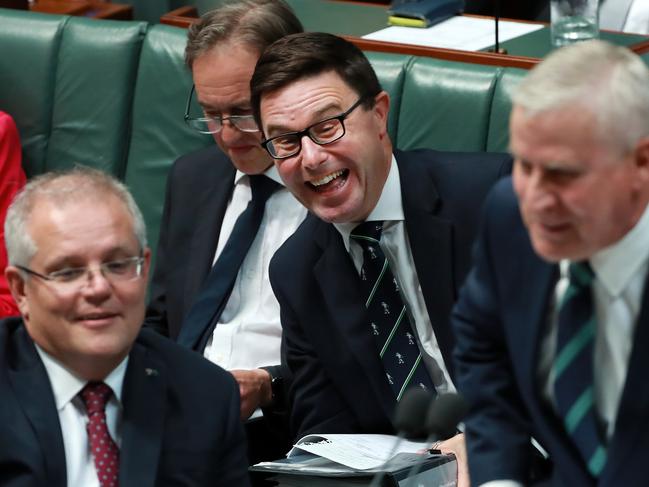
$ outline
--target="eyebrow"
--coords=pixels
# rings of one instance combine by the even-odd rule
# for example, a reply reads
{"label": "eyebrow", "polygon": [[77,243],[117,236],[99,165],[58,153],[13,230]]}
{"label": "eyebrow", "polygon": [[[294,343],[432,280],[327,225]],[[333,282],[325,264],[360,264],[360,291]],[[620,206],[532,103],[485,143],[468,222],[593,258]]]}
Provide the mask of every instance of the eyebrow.
{"label": "eyebrow", "polygon": [[[44,268],[49,272],[53,269],[58,270],[66,268],[86,267],[88,264],[78,264],[77,261],[84,258],[76,253],[71,255],[64,255],[58,256],[50,262],[43,265]],[[108,250],[105,254],[101,262],[108,262],[113,260],[122,258],[122,256],[129,256],[140,255],[138,254],[133,254],[130,248],[120,245],[119,245]]]}
{"label": "eyebrow", "polygon": [[[344,111],[339,104],[332,102],[316,110],[311,116],[311,123],[309,123],[305,126],[310,126],[331,117],[343,112]],[[273,125],[269,125],[266,131],[269,137],[272,132],[277,132],[277,135],[281,135],[285,133],[298,132],[304,128],[297,130],[289,130],[284,126],[280,124],[275,124]],[[334,110],[336,111],[328,115],[327,112],[330,112]]]}
{"label": "eyebrow", "polygon": [[228,106],[226,110],[222,110],[218,108],[207,103],[203,103],[199,98],[198,103],[205,112],[217,112],[220,114],[224,113],[231,114],[235,114],[238,112],[249,112],[253,109],[250,104],[250,101],[240,100]]}

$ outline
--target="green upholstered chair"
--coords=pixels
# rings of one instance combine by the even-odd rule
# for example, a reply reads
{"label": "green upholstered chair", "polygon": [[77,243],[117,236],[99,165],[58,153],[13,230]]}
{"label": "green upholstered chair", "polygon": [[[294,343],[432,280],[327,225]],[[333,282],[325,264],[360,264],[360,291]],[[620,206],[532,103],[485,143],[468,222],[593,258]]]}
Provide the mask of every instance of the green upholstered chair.
{"label": "green upholstered chair", "polygon": [[[106,170],[123,179],[130,188],[142,210],[149,230],[148,237],[153,248],[157,242],[168,169],[178,156],[213,144],[211,137],[192,132],[183,121],[186,98],[191,86],[191,75],[182,63],[187,30],[135,21],[105,21],[33,13],[26,11],[0,9],[0,109],[11,113],[18,126],[24,146],[24,163],[28,176],[81,163]],[[509,93],[525,71],[392,54],[369,52],[368,57],[391,100],[388,130],[396,147],[404,149],[425,147],[442,150],[501,151],[507,148],[507,121],[510,108]]]}
{"label": "green upholstered chair", "polygon": [[190,72],[184,65],[183,57],[186,40],[186,30],[162,25],[155,25],[150,28],[142,47],[132,107],[132,130],[127,159],[125,181],[131,189],[138,204],[143,210],[147,223],[149,243],[153,246],[157,243],[159,224],[162,212],[167,172],[175,159],[182,155],[215,143],[211,136],[197,133],[186,125],[183,118],[186,102],[192,83]]}

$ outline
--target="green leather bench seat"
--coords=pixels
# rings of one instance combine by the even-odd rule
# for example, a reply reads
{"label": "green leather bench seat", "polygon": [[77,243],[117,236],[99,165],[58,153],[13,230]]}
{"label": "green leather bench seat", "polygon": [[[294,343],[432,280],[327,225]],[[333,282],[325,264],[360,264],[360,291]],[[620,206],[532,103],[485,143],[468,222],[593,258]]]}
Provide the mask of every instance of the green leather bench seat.
{"label": "green leather bench seat", "polygon": [[[0,109],[9,112],[16,120],[24,147],[24,165],[28,176],[81,163],[106,170],[125,180],[141,207],[149,229],[149,241],[156,246],[168,169],[177,157],[213,143],[211,137],[193,132],[183,122],[183,112],[192,81],[182,61],[186,35],[185,29],[134,21],[102,21],[0,9]],[[507,120],[510,109],[509,93],[525,72],[520,70],[467,64],[395,54],[368,52],[368,56],[392,101],[388,130],[396,146],[405,149],[425,147],[442,150],[477,151],[502,151],[507,149]]]}

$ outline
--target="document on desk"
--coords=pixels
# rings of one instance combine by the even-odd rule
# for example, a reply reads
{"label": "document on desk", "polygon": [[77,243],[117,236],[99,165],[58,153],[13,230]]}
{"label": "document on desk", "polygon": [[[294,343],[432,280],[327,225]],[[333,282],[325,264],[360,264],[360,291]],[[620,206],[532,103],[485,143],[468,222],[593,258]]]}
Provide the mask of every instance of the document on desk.
{"label": "document on desk", "polygon": [[364,434],[323,434],[321,435],[308,435],[300,439],[287,455],[290,458],[305,452],[324,458],[356,470],[364,470],[380,468],[391,457],[403,454],[415,454],[427,448],[427,444],[423,442],[413,442],[405,440],[400,442],[396,451],[393,451],[398,438],[390,435]]}
{"label": "document on desk", "polygon": [[[420,28],[393,26],[362,36],[366,39],[424,46],[475,51],[487,48],[495,44],[494,21],[490,19],[466,16],[456,16],[425,29]],[[540,29],[544,26],[539,24],[508,21],[499,21],[499,37],[500,43]]]}

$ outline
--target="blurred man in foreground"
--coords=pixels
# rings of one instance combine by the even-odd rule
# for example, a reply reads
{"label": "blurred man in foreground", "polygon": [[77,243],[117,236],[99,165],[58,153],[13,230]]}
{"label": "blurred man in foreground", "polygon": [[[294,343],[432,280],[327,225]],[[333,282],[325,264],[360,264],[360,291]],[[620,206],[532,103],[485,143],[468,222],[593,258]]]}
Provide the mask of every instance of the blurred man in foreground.
{"label": "blurred man in foreground", "polygon": [[471,476],[476,485],[503,486],[526,485],[530,462],[527,446],[532,435],[548,451],[553,464],[552,485],[645,486],[649,475],[649,386],[645,377],[649,366],[649,290],[646,283],[649,246],[649,71],[643,61],[630,51],[597,40],[560,49],[532,71],[516,90],[510,122],[511,147],[515,160],[513,177],[497,185],[488,200],[473,267],[454,312],[458,385],[472,405],[466,428]]}

